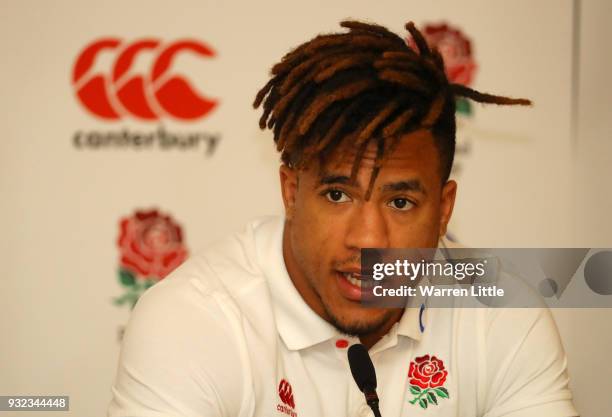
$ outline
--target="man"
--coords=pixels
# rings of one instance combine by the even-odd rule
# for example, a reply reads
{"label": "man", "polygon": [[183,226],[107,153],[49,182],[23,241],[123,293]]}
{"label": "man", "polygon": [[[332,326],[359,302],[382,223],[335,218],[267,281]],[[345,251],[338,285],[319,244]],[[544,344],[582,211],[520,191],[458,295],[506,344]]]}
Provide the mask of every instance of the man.
{"label": "man", "polygon": [[530,101],[482,94],[461,85],[448,84],[441,55],[429,47],[412,22],[406,25],[416,46],[380,26],[351,21],[341,23],[349,32],[318,36],[289,53],[272,70],[272,78],[256,97],[255,108],[263,104],[262,128],[271,128],[281,157],[280,180],[286,218],[259,219],[244,230],[194,257],[144,295],[136,306],[126,332],[108,416],[168,417],[173,416],[371,416],[363,396],[352,379],[347,360],[347,348],[354,343],[364,343],[376,367],[382,416],[456,416],[569,417],[577,415],[571,401],[564,353],[553,321],[547,309],[427,309],[421,301],[402,309],[366,308],[359,302],[367,280],[360,275],[360,248],[435,248],[441,242],[452,212],[457,186],[449,177],[455,148],[455,97],[464,96],[480,102],[526,105]]}

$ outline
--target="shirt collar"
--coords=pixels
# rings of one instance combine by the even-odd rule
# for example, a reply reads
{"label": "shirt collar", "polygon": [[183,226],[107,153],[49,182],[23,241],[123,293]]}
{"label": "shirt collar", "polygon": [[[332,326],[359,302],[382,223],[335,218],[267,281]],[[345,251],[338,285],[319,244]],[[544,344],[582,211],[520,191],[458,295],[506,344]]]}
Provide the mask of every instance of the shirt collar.
{"label": "shirt collar", "polygon": [[421,309],[421,303],[417,302],[418,305],[407,307],[404,312],[397,326],[397,333],[402,336],[406,336],[418,341],[422,339],[421,338],[422,332],[420,326],[422,320],[424,320],[422,316]]}
{"label": "shirt collar", "polygon": [[[255,235],[255,243],[258,261],[268,283],[272,299],[274,313],[278,331],[286,346],[291,350],[301,350],[342,335],[337,329],[318,315],[308,306],[294,286],[287,271],[283,256],[282,245],[284,225],[284,218],[278,216],[260,225]],[[420,324],[423,319],[421,311],[422,297],[416,297],[405,310],[400,320],[392,329],[389,334],[395,339],[397,335],[409,337],[417,341],[421,339],[421,333]]]}

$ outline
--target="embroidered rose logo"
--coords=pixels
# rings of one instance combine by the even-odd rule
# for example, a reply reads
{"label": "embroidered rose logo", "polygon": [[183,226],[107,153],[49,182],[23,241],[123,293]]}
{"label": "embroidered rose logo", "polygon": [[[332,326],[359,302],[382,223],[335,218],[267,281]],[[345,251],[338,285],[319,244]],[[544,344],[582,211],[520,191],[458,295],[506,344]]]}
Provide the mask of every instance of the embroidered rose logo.
{"label": "embroidered rose logo", "polygon": [[408,402],[412,404],[417,404],[425,410],[430,404],[437,405],[439,398],[445,399],[449,399],[449,391],[443,386],[449,372],[445,369],[443,361],[434,356],[426,355],[415,358],[410,364],[408,375],[409,381],[409,389],[414,398]]}

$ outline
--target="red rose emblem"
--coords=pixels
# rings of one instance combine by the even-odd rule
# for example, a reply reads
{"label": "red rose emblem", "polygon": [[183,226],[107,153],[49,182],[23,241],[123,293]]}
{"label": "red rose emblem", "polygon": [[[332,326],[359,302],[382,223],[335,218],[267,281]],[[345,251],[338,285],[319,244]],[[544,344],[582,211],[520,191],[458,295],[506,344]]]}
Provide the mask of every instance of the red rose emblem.
{"label": "red rose emblem", "polygon": [[[472,83],[474,74],[477,67],[472,56],[472,49],[470,40],[458,29],[452,27],[445,23],[442,23],[437,25],[431,24],[426,25],[422,32],[429,46],[438,50],[442,56],[444,61],[446,74],[450,82],[468,86]],[[412,38],[409,44],[413,44]]]}
{"label": "red rose emblem", "polygon": [[410,385],[414,385],[423,389],[440,387],[445,383],[448,373],[445,369],[443,362],[435,356],[425,355],[415,359],[415,361],[411,361],[408,375]]}
{"label": "red rose emblem", "polygon": [[188,252],[183,242],[183,238],[180,226],[173,221],[170,216],[160,214],[156,209],[148,211],[137,211],[133,216],[122,219],[120,223],[120,236],[118,240],[118,244],[120,251],[120,266],[142,277],[162,279],[178,266],[186,259]]}
{"label": "red rose emblem", "polygon": [[450,398],[450,394],[448,390],[442,386],[446,381],[448,373],[444,366],[443,361],[434,356],[428,354],[414,359],[410,364],[408,375],[409,381],[409,392],[415,396],[408,402],[412,405],[418,404],[422,409],[426,409],[430,406],[437,406],[440,400]]}

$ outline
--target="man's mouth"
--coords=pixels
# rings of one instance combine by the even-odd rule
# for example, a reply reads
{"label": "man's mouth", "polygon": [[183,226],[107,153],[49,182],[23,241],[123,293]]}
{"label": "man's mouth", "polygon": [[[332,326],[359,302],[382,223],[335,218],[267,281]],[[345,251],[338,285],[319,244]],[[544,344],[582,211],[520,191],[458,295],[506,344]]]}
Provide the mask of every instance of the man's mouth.
{"label": "man's mouth", "polygon": [[375,285],[375,281],[370,277],[362,275],[359,269],[355,269],[351,268],[351,270],[337,270],[335,271],[337,279],[336,282],[338,290],[341,296],[351,301],[361,302],[369,299]]}
{"label": "man's mouth", "polygon": [[367,290],[371,289],[374,285],[374,280],[367,277],[363,276],[359,273],[353,272],[344,272],[340,271],[344,278],[351,284],[362,289],[363,290]]}

